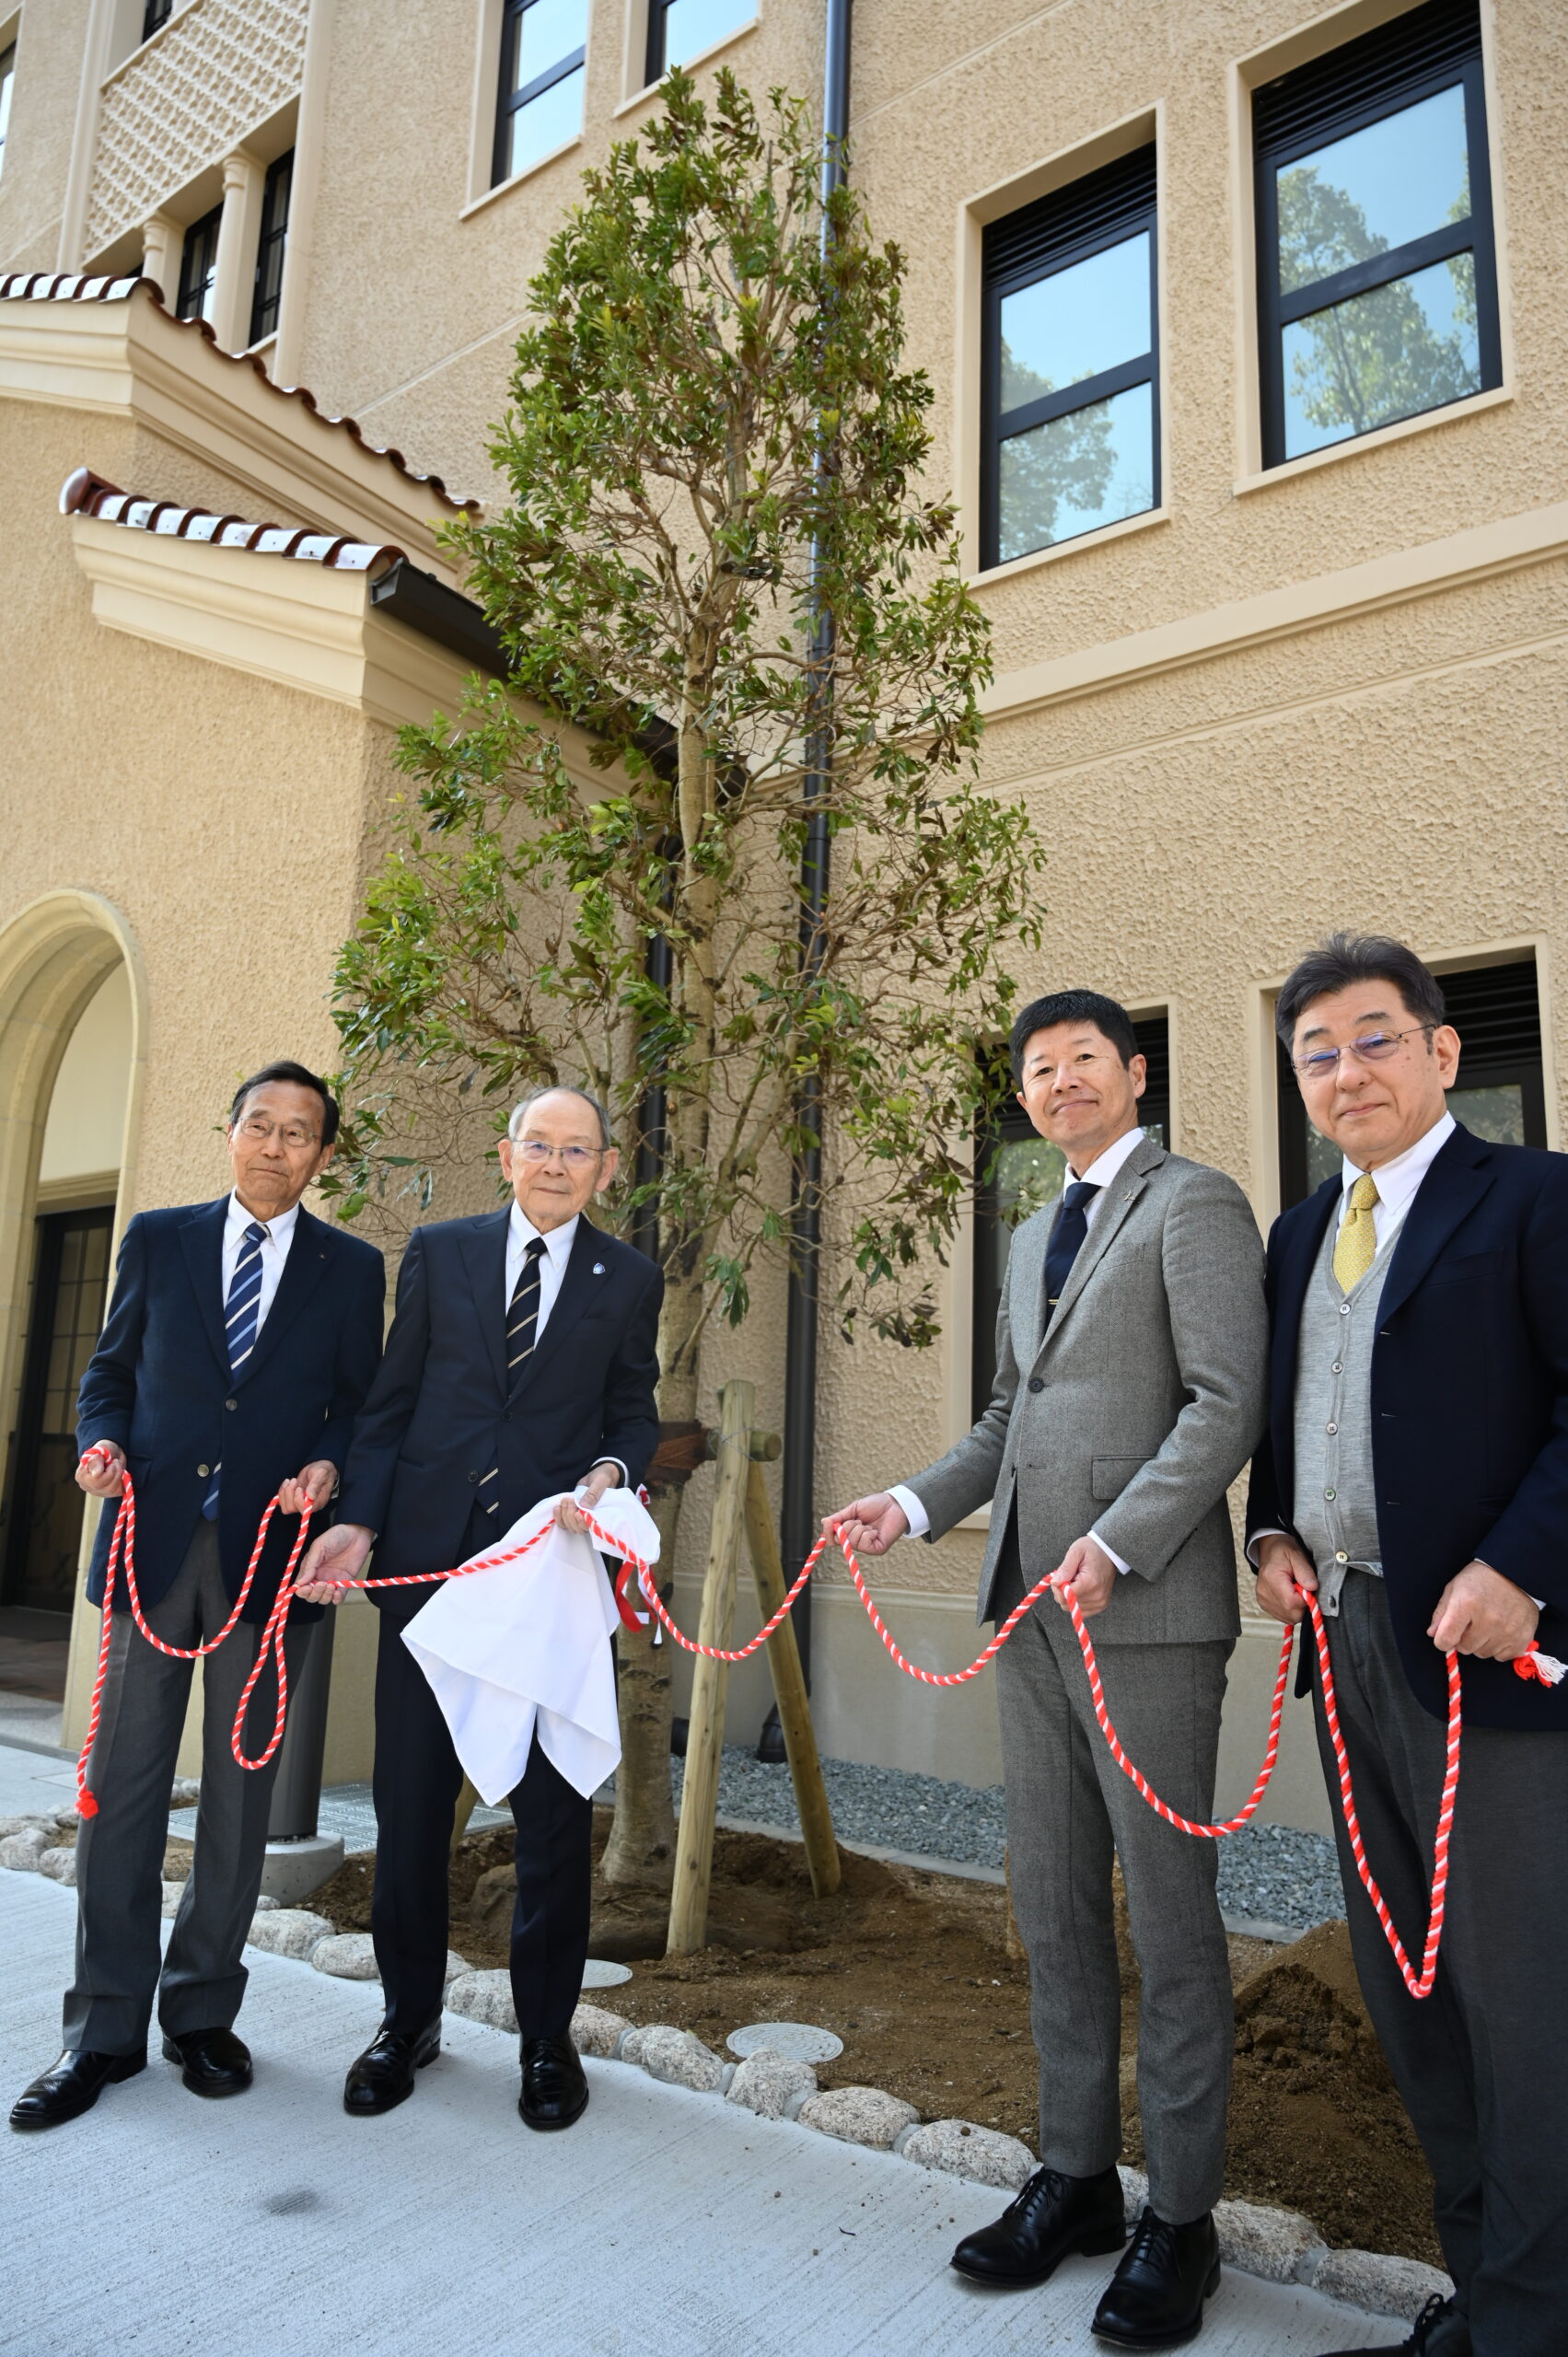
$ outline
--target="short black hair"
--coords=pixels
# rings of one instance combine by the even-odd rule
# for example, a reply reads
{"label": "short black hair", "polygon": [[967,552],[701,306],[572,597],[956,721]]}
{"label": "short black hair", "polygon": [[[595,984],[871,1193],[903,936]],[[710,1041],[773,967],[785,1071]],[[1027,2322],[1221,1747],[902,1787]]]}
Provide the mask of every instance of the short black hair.
{"label": "short black hair", "polygon": [[1010,1058],[1015,1085],[1021,1085],[1023,1056],[1029,1039],[1039,1031],[1065,1023],[1093,1023],[1117,1051],[1125,1068],[1139,1051],[1132,1021],[1125,1009],[1114,1000],[1090,990],[1074,989],[1051,993],[1028,1004],[1015,1019],[1010,1037]]}
{"label": "short black hair", "polygon": [[1423,1026],[1441,1026],[1446,1020],[1446,999],[1438,981],[1410,947],[1389,936],[1342,933],[1330,935],[1297,964],[1280,991],[1275,1008],[1277,1033],[1288,1051],[1293,1045],[1296,1025],[1305,1010],[1317,999],[1372,981],[1388,982],[1398,992],[1408,1012]]}
{"label": "short black hair", "polygon": [[339,1104],[322,1079],[301,1063],[286,1059],[270,1063],[243,1081],[235,1093],[228,1117],[230,1128],[235,1124],[250,1094],[262,1086],[276,1083],[289,1084],[317,1092],[323,1105],[321,1145],[332,1145],[337,1138],[340,1118]]}

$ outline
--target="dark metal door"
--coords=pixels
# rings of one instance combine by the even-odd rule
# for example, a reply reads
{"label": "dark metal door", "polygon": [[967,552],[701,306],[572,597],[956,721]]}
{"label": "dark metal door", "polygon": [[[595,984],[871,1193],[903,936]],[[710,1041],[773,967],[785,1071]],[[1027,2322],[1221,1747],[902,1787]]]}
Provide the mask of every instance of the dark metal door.
{"label": "dark metal door", "polygon": [[37,1225],[34,1283],[8,1512],[3,1595],[6,1605],[69,1613],[75,1599],[84,1500],[75,1483],[75,1392],[102,1326],[106,1304],[113,1209],[107,1207],[40,1216]]}

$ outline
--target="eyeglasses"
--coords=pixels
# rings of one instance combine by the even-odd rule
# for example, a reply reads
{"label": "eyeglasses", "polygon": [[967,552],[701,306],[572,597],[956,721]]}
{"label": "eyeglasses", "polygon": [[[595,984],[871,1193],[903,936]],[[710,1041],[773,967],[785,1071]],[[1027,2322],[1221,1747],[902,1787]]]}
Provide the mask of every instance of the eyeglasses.
{"label": "eyeglasses", "polygon": [[1397,1033],[1376,1033],[1358,1039],[1342,1048],[1316,1051],[1293,1062],[1295,1070],[1307,1079],[1324,1080],[1335,1074],[1342,1056],[1352,1055],[1359,1062],[1376,1063],[1389,1060],[1407,1038],[1433,1033],[1438,1026],[1434,1023],[1425,1023]]}
{"label": "eyeglasses", "polygon": [[286,1151],[302,1151],[318,1144],[318,1132],[296,1123],[276,1124],[259,1115],[251,1115],[238,1125],[237,1134],[250,1144],[261,1144],[276,1136]]}
{"label": "eyeglasses", "polygon": [[541,1167],[558,1155],[570,1172],[580,1174],[601,1158],[608,1149],[591,1149],[575,1144],[558,1148],[536,1138],[513,1142],[514,1156],[535,1167]]}

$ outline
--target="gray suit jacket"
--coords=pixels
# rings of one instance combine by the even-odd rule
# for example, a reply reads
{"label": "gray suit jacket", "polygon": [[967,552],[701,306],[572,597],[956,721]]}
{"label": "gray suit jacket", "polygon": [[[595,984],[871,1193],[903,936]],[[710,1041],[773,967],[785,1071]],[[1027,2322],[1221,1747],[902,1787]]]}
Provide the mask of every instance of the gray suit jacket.
{"label": "gray suit jacket", "polygon": [[1239,1631],[1233,1538],[1225,1493],[1260,1440],[1265,1423],[1267,1336],[1261,1240],[1246,1197],[1225,1173],[1173,1155],[1145,1136],[1127,1159],[1099,1205],[1043,1338],[1044,1260],[1061,1199],[1025,1221],[1014,1235],[998,1321],[996,1385],[985,1412],[954,1450],[908,1483],[928,1512],[933,1539],[989,1501],[993,1514],[979,1592],[979,1620],[993,1618],[999,1564],[1013,1506],[1026,1590],[1059,1562],[1070,1543],[1095,1528],[1131,1568],[1093,1625],[1096,1644],[1233,1639]]}

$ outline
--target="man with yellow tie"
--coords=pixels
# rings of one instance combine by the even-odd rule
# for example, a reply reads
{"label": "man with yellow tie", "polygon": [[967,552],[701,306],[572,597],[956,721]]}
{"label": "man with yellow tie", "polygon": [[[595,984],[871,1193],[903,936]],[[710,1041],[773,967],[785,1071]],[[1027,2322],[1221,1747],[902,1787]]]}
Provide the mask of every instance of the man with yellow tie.
{"label": "man with yellow tie", "polygon": [[[1275,1013],[1311,1121],[1344,1155],[1342,1172],[1278,1220],[1270,1240],[1271,1428],[1254,1463],[1247,1522],[1260,1605],[1283,1621],[1301,1620],[1303,1589],[1318,1595],[1366,1853],[1408,1950],[1421,1954],[1446,1758],[1446,1655],[1462,1655],[1463,1739],[1442,1950],[1432,1994],[1411,1999],[1360,1881],[1342,1822],[1336,1825],[1352,1944],[1367,2007],[1434,2176],[1436,2224],[1456,2292],[1427,2305],[1402,2347],[1416,2357],[1560,2357],[1568,2345],[1568,2015],[1560,1998],[1568,1926],[1568,1689],[1514,1670],[1531,1649],[1568,1657],[1568,1158],[1473,1136],[1446,1109],[1461,1051],[1438,982],[1410,949],[1388,938],[1335,935],[1300,962],[1281,991]],[[1313,1663],[1320,1748],[1332,1794],[1339,1783]]]}

